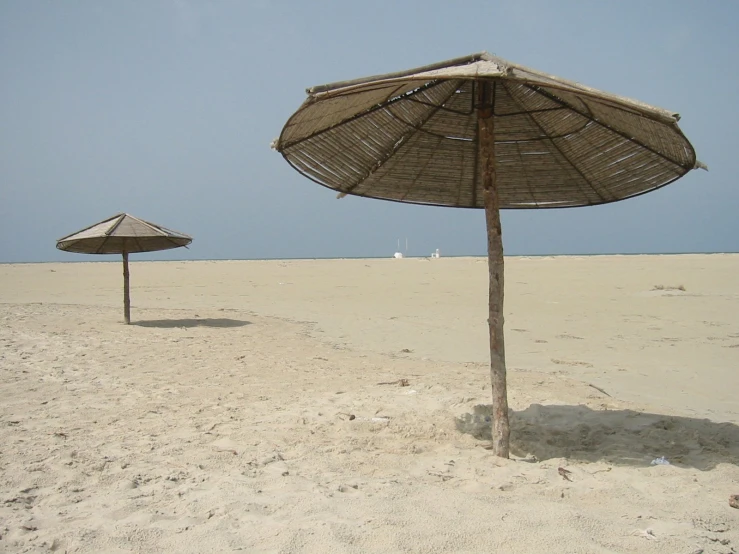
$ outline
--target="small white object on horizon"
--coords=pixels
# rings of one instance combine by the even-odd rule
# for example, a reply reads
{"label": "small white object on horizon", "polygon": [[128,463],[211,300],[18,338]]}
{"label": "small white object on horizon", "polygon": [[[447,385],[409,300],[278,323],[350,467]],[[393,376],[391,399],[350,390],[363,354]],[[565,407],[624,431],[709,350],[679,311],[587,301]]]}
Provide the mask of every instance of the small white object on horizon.
{"label": "small white object on horizon", "polygon": [[[393,257],[396,259],[400,259],[404,257],[404,255],[400,250],[400,240],[398,237],[397,242],[397,250],[394,255]],[[407,252],[407,237],[406,239],[406,254]]]}
{"label": "small white object on horizon", "polygon": [[439,258],[440,256],[440,252],[438,248],[437,248],[435,252],[431,254],[431,258]]}

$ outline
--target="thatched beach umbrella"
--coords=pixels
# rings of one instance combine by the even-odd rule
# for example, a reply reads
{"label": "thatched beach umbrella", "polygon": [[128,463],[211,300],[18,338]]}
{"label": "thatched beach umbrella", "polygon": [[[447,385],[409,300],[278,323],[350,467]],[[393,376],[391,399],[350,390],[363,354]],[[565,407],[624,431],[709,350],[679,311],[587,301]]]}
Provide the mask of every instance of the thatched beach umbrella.
{"label": "thatched beach umbrella", "polygon": [[130,324],[130,305],[128,255],[131,253],[157,251],[186,246],[192,242],[192,238],[186,234],[180,233],[140,219],[124,212],[68,236],[62,238],[57,241],[56,247],[61,250],[72,252],[92,254],[122,254],[123,260],[124,290],[124,316],[126,324]]}
{"label": "thatched beach umbrella", "polygon": [[634,197],[667,185],[700,165],[693,148],[676,124],[679,117],[671,112],[529,69],[484,53],[406,71],[308,88],[308,98],[286,124],[274,146],[296,170],[315,181],[340,193],[418,204],[486,209],[490,279],[489,316],[493,405],[493,451],[501,457],[509,455],[509,432],[503,330],[503,253],[499,209],[559,208],[597,205]]}

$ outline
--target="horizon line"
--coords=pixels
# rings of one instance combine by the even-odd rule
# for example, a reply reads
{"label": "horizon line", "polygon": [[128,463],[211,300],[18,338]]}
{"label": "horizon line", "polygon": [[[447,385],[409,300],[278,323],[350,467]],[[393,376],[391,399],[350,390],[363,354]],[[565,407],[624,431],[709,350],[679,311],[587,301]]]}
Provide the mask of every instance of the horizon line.
{"label": "horizon line", "polygon": [[[285,257],[263,258],[204,258],[186,259],[182,258],[170,259],[133,259],[130,261],[143,262],[205,262],[228,261],[298,261],[321,260],[370,260],[393,259],[393,256],[336,256],[334,257]],[[563,257],[586,256],[667,256],[739,254],[737,251],[696,251],[694,252],[632,252],[628,253],[618,252],[594,253],[527,254],[504,254],[504,257],[514,258],[519,257]],[[66,261],[58,260],[30,261],[0,261],[0,265],[26,264],[63,263],[119,263],[119,259],[100,259],[98,260],[70,260]],[[443,256],[440,258],[486,258],[488,254],[460,254]],[[401,259],[431,259],[431,255],[408,255]],[[97,254],[96,256],[118,256],[118,254]]]}

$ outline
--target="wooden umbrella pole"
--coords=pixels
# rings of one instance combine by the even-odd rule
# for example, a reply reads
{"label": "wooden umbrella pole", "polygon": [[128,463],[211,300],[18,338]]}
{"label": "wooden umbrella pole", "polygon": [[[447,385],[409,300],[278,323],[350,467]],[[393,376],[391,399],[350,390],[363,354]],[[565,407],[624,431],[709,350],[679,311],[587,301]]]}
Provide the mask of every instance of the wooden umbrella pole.
{"label": "wooden umbrella pole", "polygon": [[487,81],[478,81],[478,147],[479,173],[482,179],[488,241],[489,285],[489,321],[493,420],[492,436],[493,442],[493,453],[498,456],[508,458],[510,429],[508,411],[504,338],[504,316],[503,311],[504,289],[504,266],[499,197],[496,183],[494,125],[494,83]]}
{"label": "wooden umbrella pole", "polygon": [[122,254],[123,258],[123,266],[124,288],[124,318],[126,324],[130,324],[130,304],[129,281],[128,253],[124,251]]}

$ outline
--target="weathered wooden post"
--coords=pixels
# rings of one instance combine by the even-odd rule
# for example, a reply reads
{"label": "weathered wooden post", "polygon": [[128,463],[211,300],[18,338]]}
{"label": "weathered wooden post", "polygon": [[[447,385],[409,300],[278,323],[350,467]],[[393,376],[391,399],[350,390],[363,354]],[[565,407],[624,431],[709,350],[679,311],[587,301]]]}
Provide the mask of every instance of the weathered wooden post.
{"label": "weathered wooden post", "polygon": [[504,316],[503,312],[504,296],[504,265],[499,196],[496,184],[494,114],[495,82],[481,80],[477,82],[478,153],[479,173],[482,177],[488,244],[489,286],[489,322],[493,419],[492,431],[493,453],[498,456],[508,458],[510,429],[508,411],[504,338]]}
{"label": "weathered wooden post", "polygon": [[124,287],[124,318],[126,324],[130,324],[130,304],[129,281],[128,253],[124,251],[122,254],[123,258],[123,265]]}

